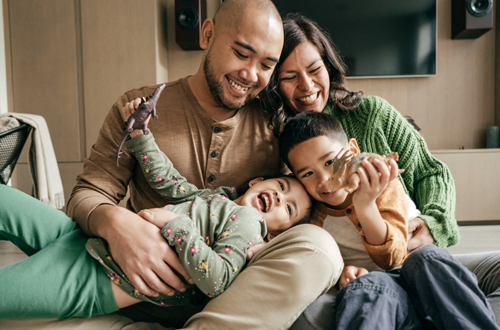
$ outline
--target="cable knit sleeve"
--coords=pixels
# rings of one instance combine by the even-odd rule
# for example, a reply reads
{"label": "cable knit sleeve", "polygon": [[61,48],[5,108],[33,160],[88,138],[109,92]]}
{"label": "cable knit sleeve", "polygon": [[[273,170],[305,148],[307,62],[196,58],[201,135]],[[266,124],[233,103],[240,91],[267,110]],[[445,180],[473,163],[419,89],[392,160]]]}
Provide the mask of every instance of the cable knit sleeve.
{"label": "cable knit sleeve", "polygon": [[381,97],[366,97],[363,104],[367,106],[368,118],[367,125],[372,125],[376,130],[374,135],[373,144],[373,149],[384,149],[381,141],[386,140],[389,150],[379,150],[385,153],[389,151],[397,151],[399,155],[399,167],[406,170],[400,177],[405,189],[422,213],[421,217],[428,227],[437,245],[441,247],[447,247],[458,243],[459,237],[458,228],[455,217],[455,205],[456,199],[454,181],[448,168],[445,164],[433,157],[428,148],[425,141],[421,136],[397,110]]}

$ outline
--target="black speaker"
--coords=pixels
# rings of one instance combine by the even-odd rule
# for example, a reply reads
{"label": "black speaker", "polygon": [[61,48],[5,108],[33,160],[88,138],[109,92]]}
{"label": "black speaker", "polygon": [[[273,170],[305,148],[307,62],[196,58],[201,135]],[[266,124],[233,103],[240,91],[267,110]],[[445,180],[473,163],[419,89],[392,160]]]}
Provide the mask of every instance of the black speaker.
{"label": "black speaker", "polygon": [[175,19],[176,43],[184,50],[201,50],[199,44],[199,40],[201,33],[201,28],[203,23],[206,18],[206,0],[175,0]]}
{"label": "black speaker", "polygon": [[493,28],[493,0],[452,0],[452,39],[470,39],[477,38]]}

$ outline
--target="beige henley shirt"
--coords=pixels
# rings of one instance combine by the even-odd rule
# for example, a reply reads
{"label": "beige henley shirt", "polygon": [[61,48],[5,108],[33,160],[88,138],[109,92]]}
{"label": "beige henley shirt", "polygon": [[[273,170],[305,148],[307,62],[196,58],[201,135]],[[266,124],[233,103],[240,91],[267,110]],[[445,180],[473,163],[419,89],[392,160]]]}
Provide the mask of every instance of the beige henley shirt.
{"label": "beige henley shirt", "polygon": [[[211,118],[199,104],[191,91],[186,77],[174,82],[168,83],[162,93],[156,107],[158,120],[150,120],[148,127],[155,135],[158,146],[171,160],[176,169],[190,182],[201,188],[209,188],[214,189],[220,186],[240,186],[249,180],[259,176],[277,176],[280,170],[278,148],[278,142],[271,130],[267,127],[268,119],[262,112],[258,100],[253,100],[236,112],[234,116],[226,120],[218,122]],[[120,111],[126,103],[137,98],[151,95],[159,85],[130,90],[119,98],[107,115],[96,142],[93,146],[89,157],[85,160],[83,172],[78,175],[76,185],[73,190],[67,205],[67,214],[77,221],[81,228],[88,234],[88,216],[98,206],[104,204],[118,204],[126,195],[129,186],[130,198],[127,202],[127,208],[135,212],[146,208],[161,207],[167,203],[150,188],[133,156],[124,148],[117,167],[114,153],[117,149],[125,126]]]}

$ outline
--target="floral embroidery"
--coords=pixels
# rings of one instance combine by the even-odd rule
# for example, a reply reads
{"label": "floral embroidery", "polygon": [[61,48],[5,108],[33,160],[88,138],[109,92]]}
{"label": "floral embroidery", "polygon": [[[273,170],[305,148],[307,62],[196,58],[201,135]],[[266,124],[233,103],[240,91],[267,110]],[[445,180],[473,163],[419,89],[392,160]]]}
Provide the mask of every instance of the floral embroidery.
{"label": "floral embroidery", "polygon": [[147,153],[146,153],[142,155],[142,159],[145,160],[149,159],[148,158],[148,157]]}
{"label": "floral embroidery", "polygon": [[204,239],[207,245],[211,244],[210,243],[210,239],[209,235],[205,235]]}
{"label": "floral embroidery", "polygon": [[119,275],[115,274],[116,275],[110,275],[109,277],[115,284],[119,285],[120,283],[120,279]]}
{"label": "floral embroidery", "polygon": [[226,245],[224,249],[225,252],[227,253],[231,252],[231,247]]}
{"label": "floral embroidery", "polygon": [[190,251],[192,255],[193,257],[195,253],[196,255],[196,246],[194,245],[193,244],[190,250]]}
{"label": "floral embroidery", "polygon": [[176,242],[180,244],[184,242],[183,237],[178,237],[180,238],[177,238]]}
{"label": "floral embroidery", "polygon": [[237,218],[237,214],[233,214],[228,221],[231,221]]}
{"label": "floral embroidery", "polygon": [[162,177],[158,177],[157,180],[159,182],[163,182],[163,178]]}

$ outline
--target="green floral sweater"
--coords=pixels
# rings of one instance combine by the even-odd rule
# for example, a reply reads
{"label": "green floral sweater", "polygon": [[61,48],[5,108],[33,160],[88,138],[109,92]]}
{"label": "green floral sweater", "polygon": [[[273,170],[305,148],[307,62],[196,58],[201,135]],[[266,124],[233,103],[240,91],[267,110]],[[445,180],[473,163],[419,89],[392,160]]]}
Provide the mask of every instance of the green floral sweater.
{"label": "green floral sweater", "polygon": [[339,119],[348,137],[356,139],[362,151],[388,155],[392,151],[398,152],[399,156],[398,166],[406,171],[398,177],[407,193],[422,213],[421,217],[427,225],[437,245],[441,247],[446,247],[459,243],[459,232],[455,217],[455,203],[456,199],[453,179],[449,170],[446,165],[432,156],[424,140],[420,135],[396,109],[381,97],[373,96],[365,96],[361,104],[356,110],[345,112],[331,104],[327,105],[323,112],[331,114]]}

